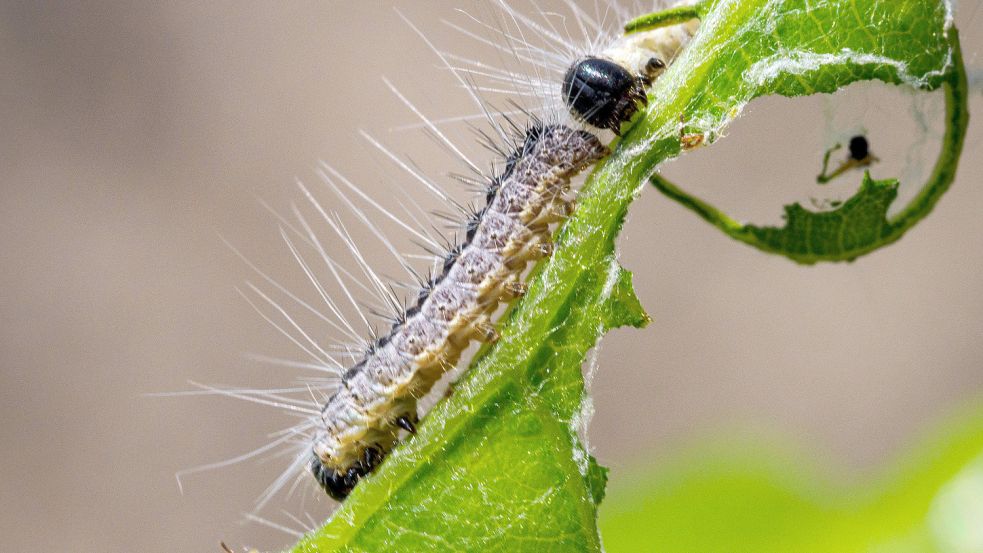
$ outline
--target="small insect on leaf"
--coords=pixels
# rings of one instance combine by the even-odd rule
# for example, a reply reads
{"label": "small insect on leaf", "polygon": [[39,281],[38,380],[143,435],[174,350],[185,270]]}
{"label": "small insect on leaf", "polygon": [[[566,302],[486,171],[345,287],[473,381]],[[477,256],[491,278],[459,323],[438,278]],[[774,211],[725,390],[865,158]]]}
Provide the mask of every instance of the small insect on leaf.
{"label": "small insect on leaf", "polygon": [[829,160],[832,153],[842,148],[842,144],[838,143],[824,153],[822,171],[816,178],[818,184],[825,184],[852,169],[867,167],[880,160],[870,152],[870,147],[868,139],[862,135],[856,135],[850,139],[848,146],[849,156],[834,170],[830,173],[827,173]]}

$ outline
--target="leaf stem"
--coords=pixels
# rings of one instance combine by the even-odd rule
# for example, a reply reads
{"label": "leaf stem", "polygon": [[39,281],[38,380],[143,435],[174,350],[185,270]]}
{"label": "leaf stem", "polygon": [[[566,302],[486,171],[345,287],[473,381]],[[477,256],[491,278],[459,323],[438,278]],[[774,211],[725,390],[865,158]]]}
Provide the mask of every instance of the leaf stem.
{"label": "leaf stem", "polygon": [[665,10],[645,15],[632,20],[627,23],[624,28],[626,34],[646,31],[658,28],[682,23],[694,19],[698,19],[701,17],[703,4],[706,3],[701,1],[695,4],[678,6]]}
{"label": "leaf stem", "polygon": [[931,175],[918,194],[903,211],[890,220],[891,225],[898,230],[899,235],[930,213],[934,206],[951,185],[955,177],[965,140],[969,120],[968,97],[968,82],[960,46],[958,29],[953,28],[949,30],[952,49],[951,70],[943,84],[946,109],[946,129],[940,154],[936,162]]}

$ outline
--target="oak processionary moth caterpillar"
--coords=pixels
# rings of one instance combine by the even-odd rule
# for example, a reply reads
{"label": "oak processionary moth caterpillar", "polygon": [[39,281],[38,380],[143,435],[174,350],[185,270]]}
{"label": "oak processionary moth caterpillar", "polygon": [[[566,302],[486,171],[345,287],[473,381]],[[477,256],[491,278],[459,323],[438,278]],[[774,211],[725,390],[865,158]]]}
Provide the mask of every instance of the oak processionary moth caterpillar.
{"label": "oak processionary moth caterpillar", "polygon": [[[553,225],[564,220],[571,212],[573,203],[567,194],[571,178],[607,155],[608,149],[594,133],[555,120],[563,103],[577,122],[619,134],[622,123],[627,122],[646,101],[645,89],[674,58],[696,30],[696,20],[610,40],[596,55],[583,56],[584,48],[565,42],[566,62],[557,63],[557,56],[543,55],[534,78],[519,78],[509,70],[494,74],[484,63],[458,58],[466,67],[453,67],[442,52],[436,52],[464,85],[459,72],[475,77],[465,84],[488,118],[487,106],[474,93],[490,91],[476,82],[483,76],[511,80],[520,96],[537,98],[540,108],[519,108],[536,120],[521,134],[513,134],[514,150],[506,155],[502,174],[487,180],[486,206],[466,221],[467,237],[445,255],[439,275],[424,285],[414,306],[401,312],[388,333],[370,345],[357,362],[343,372],[336,388],[317,413],[264,447],[232,460],[193,470],[223,466],[267,450],[294,437],[313,432],[313,441],[263,497],[267,499],[305,462],[323,489],[339,502],[349,494],[361,478],[372,472],[395,446],[402,431],[413,433],[419,416],[417,402],[428,393],[441,376],[454,367],[472,340],[493,341],[498,337],[490,317],[501,304],[524,294],[521,276],[528,264],[551,254]],[[213,391],[274,406],[286,405],[305,414],[312,411],[285,403],[272,391]],[[514,23],[551,35],[503,2],[499,6]],[[570,0],[566,2],[578,17],[586,17]],[[425,124],[446,142],[430,120]],[[499,29],[503,41],[515,38]],[[542,76],[541,69],[548,75],[562,75],[562,79]],[[592,23],[595,31],[604,33],[599,23]],[[264,300],[283,310],[259,291]]]}
{"label": "oak processionary moth caterpillar", "polygon": [[[415,432],[418,398],[423,397],[446,371],[454,367],[471,340],[494,341],[497,335],[490,317],[501,303],[520,297],[524,288],[519,278],[528,264],[552,253],[551,224],[565,220],[573,205],[565,196],[571,178],[609,153],[595,134],[563,125],[537,123],[527,130],[520,146],[507,158],[503,174],[490,182],[486,207],[467,222],[467,239],[446,257],[441,275],[421,291],[417,303],[342,378],[338,391],[328,399],[321,411],[322,425],[315,431],[310,468],[319,484],[335,499],[344,499],[362,477],[373,471],[395,445],[401,431]],[[615,132],[646,102],[645,90],[695,32],[695,21],[621,38],[598,56],[586,56],[571,64],[562,82],[562,98],[575,117],[586,123]]]}
{"label": "oak processionary moth caterpillar", "polygon": [[442,374],[456,365],[461,353],[473,339],[490,342],[497,337],[490,317],[501,302],[520,296],[524,290],[519,278],[528,263],[547,256],[552,252],[551,225],[565,219],[573,205],[563,194],[569,190],[569,179],[607,154],[607,149],[594,134],[560,125],[535,124],[528,130],[520,147],[508,158],[503,175],[492,180],[486,205],[468,224],[467,240],[450,252],[445,261],[442,274],[421,292],[417,305],[366,353],[365,357],[343,375],[339,389],[323,406],[321,417],[323,424],[315,433],[310,467],[318,482],[333,497],[340,500],[347,496],[361,477],[372,471],[396,443],[400,430],[413,432],[417,416],[417,399],[427,394]]}

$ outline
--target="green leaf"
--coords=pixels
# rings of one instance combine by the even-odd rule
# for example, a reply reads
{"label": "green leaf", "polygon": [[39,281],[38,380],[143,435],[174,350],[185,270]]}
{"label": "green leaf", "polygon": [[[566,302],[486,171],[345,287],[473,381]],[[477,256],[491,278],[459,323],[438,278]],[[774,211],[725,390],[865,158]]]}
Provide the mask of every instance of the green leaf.
{"label": "green leaf", "polygon": [[851,486],[836,485],[850,478],[829,479],[833,467],[815,467],[806,454],[756,439],[714,441],[651,466],[633,476],[631,485],[612,489],[600,516],[606,550],[612,553],[641,551],[704,552],[823,552],[902,551],[908,553],[978,552],[983,539],[980,523],[983,510],[983,412],[977,408],[951,419],[935,436],[923,441],[905,459],[880,472],[879,476]]}
{"label": "green leaf", "polygon": [[653,176],[650,181],[667,196],[679,202],[733,238],[767,252],[781,254],[802,264],[810,264],[820,261],[852,260],[859,256],[879,248],[898,239],[907,227],[902,227],[888,220],[887,211],[897,196],[898,180],[873,181],[866,172],[861,187],[857,193],[833,211],[813,212],[796,203],[785,207],[786,224],[782,227],[760,227],[735,221],[718,209],[699,199],[686,193],[660,175]]}
{"label": "green leaf", "polygon": [[[362,482],[323,528],[302,539],[295,552],[357,551],[600,551],[595,512],[603,493],[604,473],[578,442],[586,411],[581,364],[602,333],[615,325],[643,325],[648,321],[630,285],[630,274],[618,265],[614,245],[629,205],[658,164],[680,153],[680,119],[687,121],[687,132],[703,132],[711,139],[751,98],[760,93],[829,90],[874,75],[899,82],[914,79],[931,86],[948,76],[950,45],[944,38],[945,14],[938,3],[924,0],[743,0],[701,3],[702,28],[688,49],[653,87],[648,108],[620,142],[611,157],[597,167],[580,192],[576,214],[558,231],[555,254],[530,275],[528,294],[503,317],[498,344],[481,352],[454,388],[454,394],[427,414],[416,435],[398,448],[375,473]],[[805,87],[804,75],[817,76],[818,88]],[[790,55],[798,64],[783,63]],[[853,53],[843,59],[845,46]]]}
{"label": "green leaf", "polygon": [[[847,67],[859,60],[876,59],[878,63],[860,64],[856,70],[864,72],[863,78],[872,78],[932,91],[940,85],[945,88],[946,108],[946,128],[941,151],[932,174],[914,199],[894,217],[888,217],[888,211],[896,197],[898,182],[894,180],[872,181],[866,173],[859,191],[836,209],[826,212],[809,211],[797,203],[785,207],[786,225],[782,227],[762,227],[738,222],[722,211],[658,175],[651,177],[651,183],[668,197],[678,202],[733,238],[767,252],[783,255],[799,263],[812,264],[821,261],[849,261],[897,241],[913,226],[928,214],[953,181],[968,127],[968,86],[955,29],[948,31],[950,50],[937,50],[937,61],[946,64],[942,70],[928,62],[919,73],[913,73],[905,60],[917,58],[919,47],[935,48],[946,33],[937,33],[934,42],[928,32],[924,37],[912,36],[914,48],[887,56],[884,51],[858,53],[853,45],[842,45],[852,52],[837,62]],[[839,83],[834,64],[827,64],[812,71],[808,67],[824,56],[835,56],[835,52],[790,50],[787,60],[773,59],[767,63],[755,62],[743,74],[745,79],[761,85],[761,90],[745,89],[744,94],[760,95],[770,93],[792,96],[830,90],[830,82]],[[794,75],[781,75],[782,64],[795,68]],[[926,8],[936,3],[937,11],[945,7],[941,2],[921,2]],[[913,18],[927,15],[914,9],[909,15]],[[877,29],[881,41],[885,42],[882,29]],[[897,6],[903,10],[917,3],[909,2],[909,6]]]}
{"label": "green leaf", "polygon": [[[325,528],[298,544],[296,551],[379,550],[444,551],[449,549],[480,550],[506,548],[511,551],[572,550],[599,550],[595,507],[603,493],[605,473],[583,450],[577,439],[583,394],[582,358],[608,324],[643,324],[648,320],[631,290],[630,277],[609,254],[596,257],[567,246],[555,254],[581,270],[578,280],[562,280],[547,269],[538,274],[523,303],[509,315],[498,344],[455,386],[453,398],[438,405],[421,424],[417,434],[395,452],[378,473],[362,482]],[[533,325],[540,342],[531,342],[526,325]],[[556,295],[554,283],[566,283],[566,294]],[[564,243],[572,237],[565,232],[559,239]]]}

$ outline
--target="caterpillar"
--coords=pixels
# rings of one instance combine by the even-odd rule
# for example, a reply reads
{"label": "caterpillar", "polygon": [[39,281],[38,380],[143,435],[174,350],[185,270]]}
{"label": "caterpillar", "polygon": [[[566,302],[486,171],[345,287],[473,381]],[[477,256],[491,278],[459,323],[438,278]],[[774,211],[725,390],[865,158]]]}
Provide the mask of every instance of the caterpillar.
{"label": "caterpillar", "polygon": [[[579,47],[565,41],[568,51],[562,56],[533,57],[531,42],[508,50],[522,60],[552,69],[535,77],[522,76],[505,69],[498,73],[481,64],[438,50],[421,34],[480,107],[482,119],[489,121],[501,140],[514,144],[508,151],[500,148],[501,174],[473,181],[485,187],[485,207],[468,215],[463,241],[447,247],[436,277],[425,279],[412,307],[397,306],[392,327],[345,364],[338,363],[263,292],[251,285],[251,289],[288,321],[290,328],[275,327],[316,360],[315,364],[275,361],[283,365],[328,371],[332,376],[305,382],[303,386],[275,390],[215,389],[208,391],[298,412],[304,421],[278,434],[273,442],[229,461],[199,467],[186,473],[224,466],[267,452],[282,444],[298,444],[301,452],[259,500],[257,510],[305,466],[328,496],[340,501],[347,497],[361,479],[380,465],[404,433],[413,433],[419,420],[418,403],[444,373],[456,365],[464,349],[474,340],[493,342],[497,336],[490,317],[499,305],[524,294],[521,276],[528,263],[550,255],[552,226],[569,216],[574,205],[566,194],[573,177],[609,153],[599,136],[582,127],[586,125],[617,132],[644,100],[644,87],[658,76],[658,65],[666,65],[693,32],[689,23],[685,30],[662,29],[615,41],[604,35],[607,48]],[[486,97],[495,92],[477,82],[480,75],[511,81],[517,99],[532,97],[536,106],[515,105],[516,111],[494,110]],[[307,223],[299,215],[301,230],[281,221],[319,253],[343,288],[341,270],[328,256]],[[293,254],[341,324],[332,326],[353,340],[357,337],[288,239]],[[393,88],[407,106],[424,120],[424,125],[475,172],[476,168],[435,126],[449,120],[428,120]],[[334,222],[315,201],[315,208],[353,252],[366,275],[372,271],[340,223]],[[584,75],[588,68],[607,70],[612,81],[630,77],[631,86],[605,87]],[[331,393],[314,410],[308,401],[288,398],[288,393]],[[388,303],[396,303],[374,272],[364,290],[381,292]],[[503,3],[502,8],[513,20],[537,31],[544,29]],[[259,270],[260,276],[307,310],[316,311]],[[523,131],[509,118],[518,113],[534,121]],[[401,162],[401,167],[432,190],[433,184]],[[498,28],[499,40],[513,40],[507,31]],[[376,203],[345,181],[348,187],[378,208]],[[498,118],[504,117],[513,130],[505,132]],[[349,206],[369,225],[368,218],[349,202]],[[598,33],[602,25],[583,17]],[[600,51],[600,55],[583,57],[584,51]],[[572,2],[567,2],[576,15],[583,16]],[[394,254],[395,249],[373,229]],[[346,287],[345,295],[355,303]]]}
{"label": "caterpillar", "polygon": [[371,472],[394,446],[401,431],[414,432],[417,419],[416,399],[426,395],[440,376],[456,364],[462,351],[472,340],[493,341],[498,337],[489,319],[500,303],[522,295],[524,288],[519,278],[528,263],[551,254],[551,224],[564,220],[573,206],[564,196],[572,177],[607,154],[607,149],[594,134],[565,126],[536,123],[529,128],[520,146],[507,157],[504,173],[492,180],[487,192],[487,205],[469,220],[466,239],[446,256],[441,274],[423,288],[415,306],[407,310],[386,336],[376,342],[359,362],[344,373],[338,391],[327,400],[321,410],[321,423],[314,436],[310,469],[321,487],[336,500],[344,499],[362,477]]}
{"label": "caterpillar", "polygon": [[[309,467],[320,486],[335,499],[345,499],[360,479],[378,466],[398,440],[401,430],[413,434],[418,417],[415,399],[426,395],[442,374],[454,366],[471,340],[494,341],[497,336],[490,318],[500,303],[522,296],[520,276],[528,262],[550,255],[550,225],[566,218],[573,206],[563,196],[572,177],[609,153],[595,134],[567,126],[535,123],[527,132],[520,147],[506,157],[505,171],[488,186],[487,205],[467,222],[467,239],[447,254],[441,274],[424,288],[417,301],[365,355],[358,363],[344,373],[339,389],[321,409],[321,426],[316,430]],[[564,100],[576,120],[618,133],[622,123],[628,121],[645,99],[645,90],[695,32],[696,22],[691,22],[624,37],[602,51],[601,56],[586,56],[571,64],[561,83]]]}

